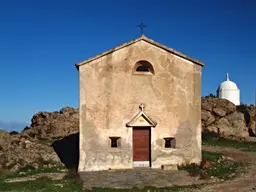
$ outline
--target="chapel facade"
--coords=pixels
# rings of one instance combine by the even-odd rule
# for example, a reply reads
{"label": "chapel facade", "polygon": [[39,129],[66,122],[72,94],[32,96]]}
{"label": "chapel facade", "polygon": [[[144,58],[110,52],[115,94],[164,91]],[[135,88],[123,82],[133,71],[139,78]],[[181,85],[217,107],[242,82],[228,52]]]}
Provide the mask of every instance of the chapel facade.
{"label": "chapel facade", "polygon": [[203,63],[143,36],[98,55],[94,57],[76,64],[79,74],[80,100],[80,149],[79,172],[88,171],[96,171],[112,169],[130,169],[134,167],[142,167],[160,168],[164,166],[197,163],[201,163],[201,80]]}

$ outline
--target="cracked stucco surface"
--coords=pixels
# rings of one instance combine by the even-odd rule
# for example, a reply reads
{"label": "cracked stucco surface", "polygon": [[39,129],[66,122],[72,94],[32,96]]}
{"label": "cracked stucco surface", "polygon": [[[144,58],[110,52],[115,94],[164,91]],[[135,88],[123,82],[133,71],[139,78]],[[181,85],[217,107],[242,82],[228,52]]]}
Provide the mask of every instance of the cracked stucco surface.
{"label": "cracked stucco surface", "polygon": [[[129,122],[138,111],[139,103],[145,103],[145,111],[157,124],[156,128],[151,128],[151,159],[153,168],[159,168],[165,164],[199,163],[201,159],[201,71],[202,67],[168,52],[144,41],[138,41],[138,42],[107,55],[99,58],[79,67],[80,99],[80,154],[79,171],[87,171],[126,168],[132,168],[132,128],[126,127],[126,123]],[[155,71],[155,75],[132,75],[133,67],[138,60],[145,60],[149,62],[153,65]],[[163,137],[176,137],[176,149],[164,149]],[[121,147],[116,149],[110,148],[109,141],[111,136],[117,136],[121,137]]]}

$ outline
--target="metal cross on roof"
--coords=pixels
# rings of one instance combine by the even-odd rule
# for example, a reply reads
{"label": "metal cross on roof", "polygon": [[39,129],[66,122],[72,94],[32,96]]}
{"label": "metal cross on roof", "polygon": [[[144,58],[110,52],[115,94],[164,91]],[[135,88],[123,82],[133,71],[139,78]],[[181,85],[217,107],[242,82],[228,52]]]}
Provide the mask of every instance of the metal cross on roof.
{"label": "metal cross on roof", "polygon": [[148,26],[144,25],[142,22],[138,25],[136,26],[140,28],[141,35],[143,35],[143,29]]}

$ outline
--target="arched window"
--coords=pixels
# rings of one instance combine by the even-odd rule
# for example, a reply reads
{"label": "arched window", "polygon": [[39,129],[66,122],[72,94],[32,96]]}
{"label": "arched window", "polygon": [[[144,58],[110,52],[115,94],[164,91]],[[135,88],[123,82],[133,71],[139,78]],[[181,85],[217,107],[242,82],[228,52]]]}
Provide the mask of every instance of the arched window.
{"label": "arched window", "polygon": [[135,65],[133,70],[133,74],[141,74],[154,75],[154,71],[153,67],[148,61],[142,60],[140,61],[138,61]]}

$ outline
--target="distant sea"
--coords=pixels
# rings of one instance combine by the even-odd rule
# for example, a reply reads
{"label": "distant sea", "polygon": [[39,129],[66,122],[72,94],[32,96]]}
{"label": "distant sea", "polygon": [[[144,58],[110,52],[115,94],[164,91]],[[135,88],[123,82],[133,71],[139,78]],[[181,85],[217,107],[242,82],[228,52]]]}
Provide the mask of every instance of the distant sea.
{"label": "distant sea", "polygon": [[27,123],[11,122],[6,122],[0,121],[0,130],[8,131],[8,132],[12,131],[16,131],[19,132],[23,130],[26,126],[30,126],[31,125]]}

